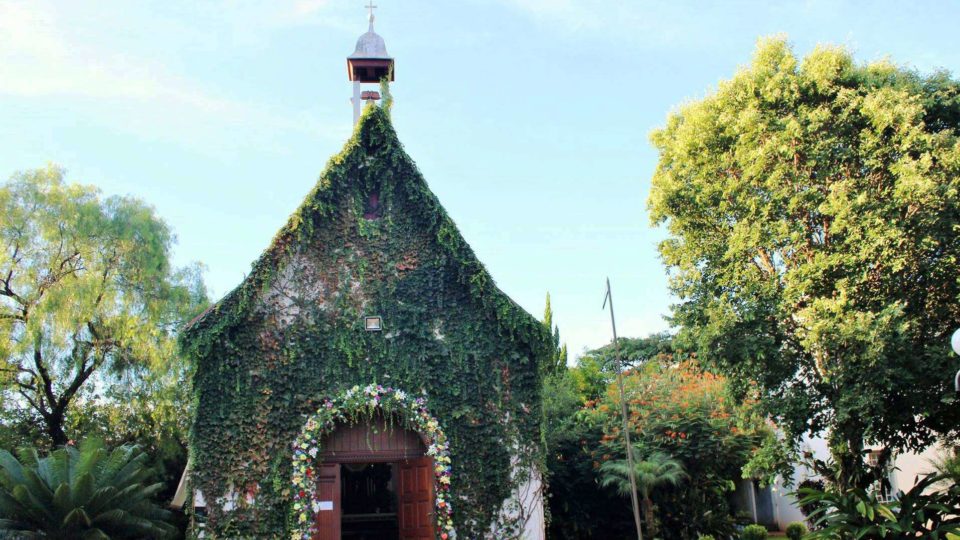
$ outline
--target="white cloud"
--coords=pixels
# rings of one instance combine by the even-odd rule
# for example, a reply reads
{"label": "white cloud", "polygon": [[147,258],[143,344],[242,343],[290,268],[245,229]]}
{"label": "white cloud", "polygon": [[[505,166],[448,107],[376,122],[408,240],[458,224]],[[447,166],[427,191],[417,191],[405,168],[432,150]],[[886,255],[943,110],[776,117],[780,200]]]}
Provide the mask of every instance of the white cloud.
{"label": "white cloud", "polygon": [[323,9],[328,7],[330,3],[329,0],[297,0],[293,6],[293,11],[299,15],[311,15]]}
{"label": "white cloud", "polygon": [[610,9],[610,2],[597,2],[590,0],[499,0],[500,2],[542,21],[558,23],[570,30],[591,29],[600,27],[603,23],[604,15],[603,11]]}
{"label": "white cloud", "polygon": [[55,11],[47,4],[40,2],[7,2],[0,5],[0,34],[6,37],[0,44],[0,93],[29,97],[68,94],[90,97],[143,99],[163,97],[208,109],[216,105],[215,101],[196,92],[185,91],[180,84],[166,84],[174,81],[160,81],[156,71],[116,54],[94,54],[81,44],[68,44],[60,30]]}
{"label": "white cloud", "polygon": [[499,3],[557,31],[607,42],[611,46],[626,48],[639,47],[667,47],[692,49],[703,46],[703,40],[709,35],[713,18],[709,15],[710,10],[729,9],[726,2],[718,5],[682,2],[654,2],[647,0],[613,1],[608,0],[484,0]]}
{"label": "white cloud", "polygon": [[350,33],[354,33],[363,28],[364,20],[361,2],[333,2],[329,0],[296,0],[292,2],[288,0],[280,2],[270,2],[262,7],[265,11],[260,22],[276,27],[307,26],[338,30]]}
{"label": "white cloud", "polygon": [[[94,99],[128,110],[138,111],[141,121],[173,123],[182,128],[184,122],[201,119],[224,126],[256,126],[258,130],[293,130],[313,133],[323,136],[342,136],[348,129],[343,126],[321,127],[319,122],[300,111],[277,111],[211,91],[153,61],[128,55],[78,38],[67,30],[73,21],[60,20],[60,14],[53,4],[40,0],[12,1],[0,2],[0,82],[0,95],[28,98],[68,97]],[[315,12],[326,2],[313,1],[309,7]],[[134,123],[139,119],[127,119]]]}

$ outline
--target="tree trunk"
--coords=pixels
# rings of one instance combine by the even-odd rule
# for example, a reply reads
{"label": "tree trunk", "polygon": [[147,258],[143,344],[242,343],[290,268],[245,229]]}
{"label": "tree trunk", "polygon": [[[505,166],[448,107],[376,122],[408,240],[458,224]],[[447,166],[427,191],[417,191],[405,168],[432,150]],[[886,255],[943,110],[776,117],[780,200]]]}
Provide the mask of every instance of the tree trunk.
{"label": "tree trunk", "polygon": [[854,488],[864,488],[869,487],[864,483],[869,483],[864,456],[863,428],[859,422],[846,422],[836,426],[829,437],[829,447],[834,463],[834,476],[833,483],[838,489],[843,490]]}
{"label": "tree trunk", "polygon": [[654,518],[653,505],[652,500],[648,497],[644,497],[642,501],[644,509],[644,519],[647,525],[647,533],[650,538],[655,538],[657,532]]}
{"label": "tree trunk", "polygon": [[54,448],[65,446],[69,440],[66,435],[64,430],[65,412],[61,409],[56,409],[49,415],[45,415],[44,420],[46,424],[46,430],[52,442]]}

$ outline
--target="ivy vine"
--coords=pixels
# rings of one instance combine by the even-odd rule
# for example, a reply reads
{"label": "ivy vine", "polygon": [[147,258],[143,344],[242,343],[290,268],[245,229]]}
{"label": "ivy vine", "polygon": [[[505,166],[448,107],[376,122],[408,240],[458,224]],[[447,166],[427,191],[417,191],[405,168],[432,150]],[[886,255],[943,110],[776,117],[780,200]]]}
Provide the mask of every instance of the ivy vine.
{"label": "ivy vine", "polygon": [[[486,537],[517,488],[515,469],[541,466],[541,367],[549,355],[549,337],[541,324],[500,291],[426,184],[411,158],[404,151],[385,110],[369,106],[343,151],[331,159],[312,191],[256,262],[245,281],[181,332],[181,348],[194,363],[195,414],[191,434],[192,484],[207,500],[206,535],[213,538],[289,537],[293,528],[288,517],[295,499],[289,481],[293,472],[288,451],[309,416],[317,410],[324,396],[339,395],[355,385],[378,384],[430,395],[431,412],[445,428],[452,462],[450,502],[457,507],[453,525],[462,538]],[[366,332],[363,317],[376,314],[383,318],[383,332]]]}

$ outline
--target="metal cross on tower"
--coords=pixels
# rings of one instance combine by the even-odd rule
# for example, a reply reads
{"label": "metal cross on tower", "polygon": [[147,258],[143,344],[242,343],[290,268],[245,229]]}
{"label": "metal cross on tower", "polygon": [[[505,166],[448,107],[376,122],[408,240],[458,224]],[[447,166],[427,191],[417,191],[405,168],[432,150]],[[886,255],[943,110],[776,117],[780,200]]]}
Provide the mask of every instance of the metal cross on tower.
{"label": "metal cross on tower", "polygon": [[374,15],[373,10],[377,8],[379,6],[374,5],[372,1],[373,0],[370,0],[367,6],[364,6],[369,9],[369,16],[371,20],[373,19]]}

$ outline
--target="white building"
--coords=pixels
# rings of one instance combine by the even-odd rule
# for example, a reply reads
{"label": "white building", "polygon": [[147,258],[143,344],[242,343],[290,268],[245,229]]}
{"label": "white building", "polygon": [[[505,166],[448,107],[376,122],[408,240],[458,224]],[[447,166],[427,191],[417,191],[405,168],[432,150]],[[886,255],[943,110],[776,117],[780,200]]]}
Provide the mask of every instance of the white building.
{"label": "white building", "polygon": [[[782,531],[792,522],[804,522],[805,518],[792,494],[796,490],[799,483],[807,479],[814,479],[818,476],[806,466],[797,465],[794,474],[793,485],[786,486],[780,478],[772,485],[761,488],[756,481],[742,480],[736,491],[737,506],[750,514],[754,522]],[[934,445],[919,453],[904,452],[894,456],[889,467],[890,491],[881,495],[891,499],[896,498],[898,493],[907,491],[924,475],[935,471],[932,462],[938,459],[947,450],[939,445]],[[820,437],[805,437],[801,445],[801,452],[808,452],[818,459],[825,459],[830,456],[827,441]],[[880,453],[882,447],[871,447],[873,452],[867,458],[870,462]]]}

